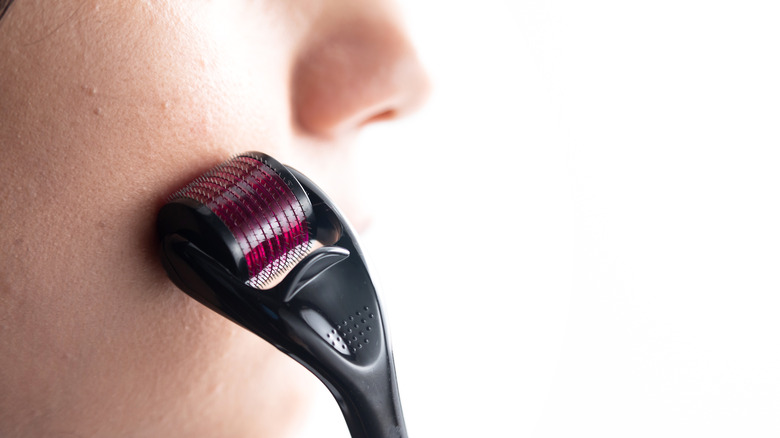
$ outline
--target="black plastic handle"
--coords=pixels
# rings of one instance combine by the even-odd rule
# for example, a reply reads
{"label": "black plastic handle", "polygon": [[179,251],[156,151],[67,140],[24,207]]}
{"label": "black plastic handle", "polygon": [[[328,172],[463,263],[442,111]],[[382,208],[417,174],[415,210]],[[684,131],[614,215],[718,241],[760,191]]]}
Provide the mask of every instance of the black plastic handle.
{"label": "black plastic handle", "polygon": [[[319,236],[324,236],[327,246],[310,253],[292,269],[280,284],[265,291],[249,287],[216,259],[182,235],[170,232],[162,236],[161,252],[163,263],[171,278],[181,289],[200,302],[266,340],[310,370],[327,386],[340,406],[353,438],[406,438],[407,434],[402,412],[391,348],[382,311],[374,285],[352,228],[324,193],[302,174],[290,169],[304,188],[314,207]],[[170,230],[171,218],[166,218],[166,230]]]}

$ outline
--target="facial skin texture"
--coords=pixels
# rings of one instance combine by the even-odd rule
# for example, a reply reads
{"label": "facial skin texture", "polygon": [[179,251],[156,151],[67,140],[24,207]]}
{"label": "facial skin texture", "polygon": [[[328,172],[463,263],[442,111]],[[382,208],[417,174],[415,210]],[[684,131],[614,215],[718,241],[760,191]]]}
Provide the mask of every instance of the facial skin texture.
{"label": "facial skin texture", "polygon": [[239,152],[258,149],[305,172],[327,190],[358,225],[366,220],[348,188],[355,183],[344,177],[355,134],[367,123],[404,114],[418,105],[426,93],[427,82],[391,4],[371,0],[72,1],[16,0],[0,23],[0,363],[0,437],[194,437],[283,437],[295,421],[314,377],[271,346],[190,299],[167,280],[158,260],[154,227],[156,213],[168,195],[201,172]]}

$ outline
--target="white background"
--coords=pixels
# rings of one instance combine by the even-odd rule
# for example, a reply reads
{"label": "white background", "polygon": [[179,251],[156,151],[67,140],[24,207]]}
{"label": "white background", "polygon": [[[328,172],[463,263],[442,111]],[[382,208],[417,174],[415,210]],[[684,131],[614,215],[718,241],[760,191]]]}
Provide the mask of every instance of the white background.
{"label": "white background", "polygon": [[[406,0],[402,2],[411,33],[434,80],[434,94],[425,109],[407,121],[373,127],[361,139],[366,188],[374,193],[376,220],[363,245],[378,274],[389,319],[410,437],[780,437],[780,28],[780,7],[771,1],[654,1]],[[300,437],[349,437],[335,403],[324,389]]]}

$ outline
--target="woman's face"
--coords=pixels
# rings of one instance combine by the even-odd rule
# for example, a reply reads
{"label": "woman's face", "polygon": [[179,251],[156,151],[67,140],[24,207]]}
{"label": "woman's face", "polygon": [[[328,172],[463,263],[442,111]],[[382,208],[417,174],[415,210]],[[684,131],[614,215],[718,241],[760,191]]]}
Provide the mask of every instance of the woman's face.
{"label": "woman's face", "polygon": [[0,24],[0,238],[0,436],[276,436],[287,428],[302,397],[302,387],[314,381],[299,366],[267,344],[191,300],[168,281],[156,256],[155,217],[166,196],[201,172],[236,153],[249,150],[263,151],[307,173],[333,196],[358,226],[367,219],[350,192],[350,142],[365,123],[398,116],[419,104],[427,84],[391,5],[381,0],[200,0],[72,1],[16,0]]}

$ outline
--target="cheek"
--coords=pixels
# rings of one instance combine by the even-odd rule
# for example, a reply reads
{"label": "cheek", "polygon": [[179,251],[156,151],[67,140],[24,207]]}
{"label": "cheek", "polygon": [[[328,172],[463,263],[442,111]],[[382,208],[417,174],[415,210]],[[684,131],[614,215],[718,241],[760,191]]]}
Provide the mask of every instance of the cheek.
{"label": "cheek", "polygon": [[[276,354],[266,345],[186,297],[168,282],[156,254],[155,217],[166,196],[195,176],[231,154],[258,148],[272,154],[283,154],[284,136],[279,133],[288,120],[280,72],[270,71],[249,81],[251,68],[235,52],[218,50],[223,37],[201,34],[196,18],[181,14],[175,33],[167,22],[144,22],[143,32],[131,26],[138,16],[114,20],[108,15],[94,21],[96,27],[76,30],[68,25],[14,58],[16,79],[23,86],[2,95],[6,106],[16,108],[2,126],[0,141],[11,145],[0,168],[0,192],[6,212],[0,218],[0,246],[11,249],[0,265],[0,351],[13,352],[0,358],[0,389],[14,387],[13,382],[26,382],[25,396],[54,409],[112,392],[139,406],[191,391],[206,394],[216,379],[250,382],[263,361]],[[246,364],[239,375],[220,375],[237,363]],[[86,11],[79,24],[89,23],[94,10]],[[155,391],[138,384],[151,380],[156,383]],[[35,364],[24,370],[13,363]],[[248,72],[231,76],[231,70]]]}
{"label": "cheek", "polygon": [[[108,274],[116,281],[155,282],[160,270],[154,252],[154,218],[165,197],[197,174],[237,152],[257,148],[273,155],[284,155],[285,136],[281,134],[288,121],[282,70],[258,69],[259,62],[236,50],[240,38],[215,30],[194,5],[192,10],[147,11],[139,6],[125,6],[119,11],[80,9],[78,22],[67,22],[62,29],[19,55],[15,70],[19,78],[28,77],[21,92],[6,96],[10,106],[23,109],[14,113],[6,134],[17,146],[12,148],[15,175],[11,179],[21,188],[13,195],[24,215],[17,218],[49,230],[46,240],[50,247],[62,239],[61,248],[88,260],[95,279]],[[267,65],[285,65],[279,59],[265,59]],[[164,8],[167,2],[148,8]]]}

